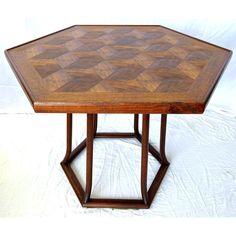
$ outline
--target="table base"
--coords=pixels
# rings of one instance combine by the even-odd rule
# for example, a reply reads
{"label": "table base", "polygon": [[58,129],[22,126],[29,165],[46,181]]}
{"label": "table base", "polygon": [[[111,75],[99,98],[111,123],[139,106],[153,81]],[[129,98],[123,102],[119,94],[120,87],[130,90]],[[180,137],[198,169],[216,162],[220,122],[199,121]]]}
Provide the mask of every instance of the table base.
{"label": "table base", "polygon": [[[97,126],[98,114],[87,114],[87,138],[83,141],[72,151],[72,115],[70,112],[67,116],[67,146],[65,158],[61,163],[61,165],[74,191],[83,207],[100,208],[149,208],[158,189],[164,177],[169,165],[165,155],[165,142],[166,132],[167,114],[161,114],[160,143],[160,153],[148,142],[149,138],[149,128],[150,114],[143,114],[142,131],[142,136],[139,132],[138,126],[139,120],[139,114],[134,115],[134,133],[111,133],[97,132]],[[94,138],[136,138],[142,143],[141,158],[141,187],[142,199],[99,199],[90,197],[92,186],[93,149],[93,142]],[[86,186],[84,191],[79,181],[70,166],[72,162],[85,147],[87,148],[86,157]],[[150,152],[161,165],[148,191],[147,189],[147,180],[148,158],[148,152]]]}

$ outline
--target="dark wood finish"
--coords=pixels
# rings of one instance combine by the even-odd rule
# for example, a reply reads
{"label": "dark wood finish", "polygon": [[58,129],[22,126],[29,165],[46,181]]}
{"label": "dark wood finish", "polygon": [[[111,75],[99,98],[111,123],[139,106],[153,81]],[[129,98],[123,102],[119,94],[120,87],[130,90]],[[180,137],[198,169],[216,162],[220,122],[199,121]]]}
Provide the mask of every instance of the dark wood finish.
{"label": "dark wood finish", "polygon": [[67,114],[67,145],[65,157],[63,161],[63,162],[67,162],[71,159],[72,147],[72,114],[68,113],[70,114]]}
{"label": "dark wood finish", "polygon": [[167,164],[168,166],[169,162],[167,160],[165,153],[165,146],[166,134],[166,130],[167,116],[166,114],[162,114],[161,117],[161,129],[160,134],[161,132],[160,141],[160,156],[162,160],[163,164]]}
{"label": "dark wood finish", "polygon": [[148,204],[150,205],[152,202],[159,187],[164,177],[169,166],[169,164],[162,164],[160,168],[151,185],[148,191],[148,200],[149,200]]}
{"label": "dark wood finish", "polygon": [[92,184],[92,174],[93,156],[93,147],[94,129],[94,115],[92,114],[88,114],[87,117],[87,135],[86,148],[87,146],[86,153],[86,158],[87,156],[86,163],[86,182],[85,195],[84,202],[86,203],[89,199],[91,194]]}
{"label": "dark wood finish", "polygon": [[69,162],[72,162],[82,150],[86,147],[87,139],[84,139],[71,153],[70,155]]}
{"label": "dark wood finish", "polygon": [[140,136],[139,129],[139,119],[138,114],[134,114],[134,131],[136,135],[136,136]]}
{"label": "dark wood finish", "polygon": [[136,134],[134,133],[117,133],[119,132],[115,133],[105,132],[106,133],[102,132],[98,132],[100,133],[96,133],[95,137],[98,138],[135,138],[136,136]]}
{"label": "dark wood finish", "polygon": [[72,169],[68,163],[65,163],[61,162],[61,165],[71,185],[76,195],[81,203],[83,203],[84,199],[85,192],[84,191],[79,181],[74,173]]}
{"label": "dark wood finish", "polygon": [[[136,114],[134,116],[134,129],[136,138],[141,142],[142,142],[142,136],[140,135],[138,126],[139,120],[139,116],[140,115]],[[162,160],[159,152],[150,144],[149,145],[149,151],[157,160],[161,165],[162,161]]]}
{"label": "dark wood finish", "polygon": [[98,124],[97,118],[97,114],[94,114],[94,138],[97,132],[97,122]]}
{"label": "dark wood finish", "polygon": [[61,112],[70,113],[77,112],[94,114],[101,113],[131,113],[135,114],[142,113],[160,113],[164,114],[173,113],[202,113],[221,75],[231,56],[232,52],[228,50],[167,28],[159,25],[145,26],[82,25],[71,27],[7,50],[6,55],[18,79],[36,112]]}
{"label": "dark wood finish", "polygon": [[82,205],[85,207],[92,208],[112,208],[129,209],[131,208],[136,209],[148,209],[149,207],[149,205],[144,204],[142,200],[130,199],[91,199],[90,201]]}
{"label": "dark wood finish", "polygon": [[141,165],[141,191],[143,200],[146,205],[148,204],[148,198],[147,185],[147,181],[148,163],[148,153],[149,129],[149,121],[150,117],[149,114],[143,114],[142,131],[142,146]]}
{"label": "dark wood finish", "polygon": [[[139,118],[138,114],[134,114],[134,133],[107,133],[101,132],[99,133],[95,132],[98,120],[97,114],[91,114],[87,115],[87,138],[70,153],[69,152],[72,142],[72,114],[67,114],[67,149],[65,158],[61,163],[64,171],[82,206],[86,207],[97,208],[142,208],[144,209],[149,208],[168,168],[169,164],[167,160],[165,161],[154,147],[148,144],[149,130],[149,114],[144,114],[143,117],[142,136],[139,132],[138,128]],[[94,138],[137,138],[142,145],[141,158],[141,187],[142,199],[99,199],[90,197],[92,186],[93,141]],[[87,145],[86,181],[86,186],[84,191],[79,181],[70,166],[71,163],[74,159]],[[161,166],[156,175],[148,191],[147,189],[148,157],[148,151],[160,162]],[[165,138],[166,130],[166,115],[163,115],[161,127],[161,145],[166,145],[162,138]],[[159,147],[162,152],[162,156],[165,155],[165,147]]]}
{"label": "dark wood finish", "polygon": [[[230,50],[226,49],[158,25],[76,25],[9,49],[5,51],[6,56],[22,87],[36,112],[62,112],[67,113],[67,145],[66,154],[61,165],[79,200],[84,207],[138,208],[149,208],[169,166],[165,153],[165,147],[167,114],[174,113],[202,113],[206,106],[232,54]],[[142,199],[94,199],[90,197],[92,188],[93,156],[93,138],[137,138],[142,145],[141,160],[141,187]],[[134,113],[134,133],[111,133],[97,132],[98,113]],[[72,113],[87,113],[87,138],[83,141],[72,151]],[[149,117],[151,113],[161,113],[160,142],[160,153],[148,142],[149,136]],[[84,190],[69,164],[87,147],[86,166],[86,186]],[[149,151],[161,165],[149,189],[147,189],[148,157]],[[143,114],[142,136],[139,131],[139,114]]]}

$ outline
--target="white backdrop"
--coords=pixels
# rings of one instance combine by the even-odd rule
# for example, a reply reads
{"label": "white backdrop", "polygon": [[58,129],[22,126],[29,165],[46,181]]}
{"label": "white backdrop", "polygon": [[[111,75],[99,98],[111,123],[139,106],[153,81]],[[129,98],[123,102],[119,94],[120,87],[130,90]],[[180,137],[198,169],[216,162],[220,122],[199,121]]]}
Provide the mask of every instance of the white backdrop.
{"label": "white backdrop", "polygon": [[[35,1],[1,0],[0,5],[0,216],[76,216],[89,213],[99,215],[112,215],[195,216],[236,216],[236,148],[236,18],[234,1],[184,0],[173,1],[167,0],[145,0],[140,1],[122,0],[117,1],[107,0],[83,0],[41,0]],[[11,47],[74,24],[160,24],[233,50],[234,54],[210,102],[204,115],[172,115],[168,117],[166,153],[171,164],[163,183],[160,188],[150,210],[133,211],[82,209],[59,164],[65,152],[65,115],[39,114],[34,114],[32,109],[8,64],[4,55],[4,49]],[[114,140],[110,141],[95,141],[96,162],[95,160],[94,194],[113,194],[123,190],[122,194],[134,194],[139,192],[139,186],[138,182],[139,174],[138,166],[140,162],[136,161],[140,153],[140,144],[132,140]],[[85,115],[79,115],[76,119],[73,139],[77,145],[85,134]],[[114,121],[121,118],[116,115],[100,115],[98,129],[107,130],[114,130]],[[150,140],[158,149],[159,138],[158,133],[160,122],[158,115],[152,115],[151,119]],[[115,131],[127,131],[132,129],[132,117],[128,115],[120,115],[124,122],[120,122]],[[84,169],[80,166],[85,163],[82,156],[75,164],[84,175]],[[154,172],[158,167],[150,156],[149,169]],[[15,114],[13,113],[32,113],[30,114]]]}

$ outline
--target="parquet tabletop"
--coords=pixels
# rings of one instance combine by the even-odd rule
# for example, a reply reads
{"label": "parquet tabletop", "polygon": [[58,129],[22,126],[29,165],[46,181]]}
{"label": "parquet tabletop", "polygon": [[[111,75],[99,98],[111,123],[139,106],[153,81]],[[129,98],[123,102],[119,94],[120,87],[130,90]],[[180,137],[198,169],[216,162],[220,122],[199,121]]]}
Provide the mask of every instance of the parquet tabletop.
{"label": "parquet tabletop", "polygon": [[213,91],[231,56],[231,51],[191,37],[162,26],[145,26],[77,25],[4,51],[18,79],[36,112],[70,112],[93,113],[202,113]]}

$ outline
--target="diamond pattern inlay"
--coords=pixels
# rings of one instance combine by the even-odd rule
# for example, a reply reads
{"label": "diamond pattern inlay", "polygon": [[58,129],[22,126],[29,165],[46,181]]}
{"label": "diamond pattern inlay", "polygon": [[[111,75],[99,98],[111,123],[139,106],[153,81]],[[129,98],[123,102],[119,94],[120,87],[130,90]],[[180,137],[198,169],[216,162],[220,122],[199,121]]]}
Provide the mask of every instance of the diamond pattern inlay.
{"label": "diamond pattern inlay", "polygon": [[[56,106],[66,103],[83,105],[86,112],[87,106],[98,106],[106,104],[110,112],[124,105],[125,109],[128,102],[128,109],[133,109],[132,103],[147,104],[149,111],[155,109],[159,112],[163,112],[163,107],[170,112],[175,112],[172,107],[172,102],[176,100],[175,106],[183,106],[188,111],[188,106],[184,102],[190,103],[189,110],[196,100],[196,111],[203,110],[199,107],[199,103],[205,102],[221,72],[230,55],[229,51],[161,26],[85,26],[75,26],[11,49],[13,61],[17,64],[17,71],[20,71],[20,77],[24,76],[24,84],[29,91],[29,95],[34,95],[32,100],[50,102]],[[115,109],[113,102],[118,104]]]}
{"label": "diamond pattern inlay", "polygon": [[[143,91],[152,92],[185,92],[191,87],[193,82],[199,75],[202,69],[206,64],[208,59],[212,56],[211,51],[200,47],[194,50],[188,40],[181,38],[177,38],[176,35],[170,35],[165,31],[154,27],[147,30],[132,28],[122,28],[112,29],[108,28],[102,31],[97,29],[90,30],[88,25],[83,28],[74,30],[69,33],[65,34],[47,41],[44,45],[32,47],[26,50],[26,55],[28,56],[37,72],[44,78],[52,78],[58,91],[68,92],[83,91],[107,91],[138,92]],[[63,80],[59,75],[57,83],[56,72],[60,71],[63,70],[63,75],[67,74],[70,79]],[[55,76],[50,77],[51,73]]]}

